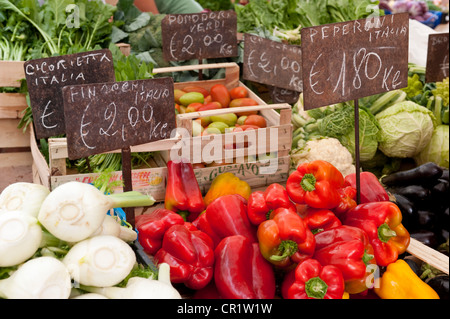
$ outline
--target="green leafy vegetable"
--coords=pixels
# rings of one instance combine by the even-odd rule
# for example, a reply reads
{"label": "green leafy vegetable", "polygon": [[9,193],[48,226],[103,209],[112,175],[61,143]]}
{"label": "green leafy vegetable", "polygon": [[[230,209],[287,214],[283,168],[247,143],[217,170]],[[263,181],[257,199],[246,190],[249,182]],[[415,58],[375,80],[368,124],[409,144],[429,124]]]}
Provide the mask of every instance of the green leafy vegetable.
{"label": "green leafy vegetable", "polygon": [[416,156],[414,158],[417,165],[421,165],[429,162],[433,162],[444,168],[449,168],[449,125],[438,125],[434,131],[432,137],[430,141],[424,149]]}
{"label": "green leafy vegetable", "polygon": [[376,115],[381,131],[381,141],[379,147],[382,152],[388,157],[407,158],[411,158],[421,152],[430,141],[435,127],[435,117],[431,111],[426,108],[411,101],[406,101],[395,104],[384,111]]}
{"label": "green leafy vegetable", "polygon": [[407,93],[407,97],[409,98],[413,98],[418,95],[422,93],[424,86],[420,79],[420,76],[417,74],[413,74],[413,75],[408,77],[408,86],[402,90]]}
{"label": "green leafy vegetable", "polygon": [[[350,103],[341,103],[334,105],[310,110],[305,113],[311,118],[306,119],[298,114],[293,115],[294,120],[298,124],[294,134],[293,149],[302,148],[305,141],[318,138],[327,137],[336,138],[352,155],[355,159],[355,121],[354,106]],[[364,107],[360,107],[359,113],[360,117],[359,121],[360,145],[360,157],[361,161],[369,161],[375,156],[381,139],[378,122],[372,114]]]}
{"label": "green leafy vegetable", "polygon": [[[293,44],[299,44],[297,28],[308,27],[332,23],[349,21],[366,18],[373,14],[381,16],[385,13],[378,8],[379,1],[365,0],[273,0],[269,1],[265,0],[250,0],[248,4],[244,6],[236,4],[235,8],[238,18],[238,32],[247,33],[257,28],[264,27],[281,38],[288,41]],[[292,43],[291,40],[292,33],[295,34]],[[280,30],[284,30],[280,33],[273,31]],[[286,38],[286,34],[291,35]]]}

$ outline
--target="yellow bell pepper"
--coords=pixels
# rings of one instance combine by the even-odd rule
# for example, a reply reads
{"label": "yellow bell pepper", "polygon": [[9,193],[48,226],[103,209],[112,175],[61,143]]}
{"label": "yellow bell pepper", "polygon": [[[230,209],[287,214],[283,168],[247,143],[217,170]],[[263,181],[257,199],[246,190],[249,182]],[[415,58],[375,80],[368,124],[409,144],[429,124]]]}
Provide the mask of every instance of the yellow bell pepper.
{"label": "yellow bell pepper", "polygon": [[251,189],[250,185],[246,182],[241,180],[232,173],[228,172],[217,176],[213,181],[207,193],[204,198],[205,204],[208,205],[218,198],[225,195],[239,194],[247,200],[249,199],[251,193]]}
{"label": "yellow bell pepper", "polygon": [[395,262],[388,265],[385,273],[377,280],[379,284],[374,286],[375,292],[381,299],[440,299],[438,294],[431,287],[418,277],[404,260],[399,259]]}

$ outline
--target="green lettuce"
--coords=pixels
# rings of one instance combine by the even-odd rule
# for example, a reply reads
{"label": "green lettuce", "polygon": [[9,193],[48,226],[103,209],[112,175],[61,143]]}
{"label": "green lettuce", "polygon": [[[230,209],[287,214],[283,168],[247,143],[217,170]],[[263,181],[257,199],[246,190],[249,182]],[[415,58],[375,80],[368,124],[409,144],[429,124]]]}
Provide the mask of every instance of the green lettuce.
{"label": "green lettuce", "polygon": [[449,125],[440,125],[436,127],[433,133],[431,140],[427,145],[414,159],[417,165],[421,165],[429,162],[433,162],[445,168],[449,169]]}
{"label": "green lettuce", "polygon": [[423,150],[430,141],[436,124],[436,120],[434,114],[426,108],[411,101],[406,101],[396,104],[377,114],[376,117],[380,126],[381,132],[381,141],[379,145],[380,150],[388,157],[407,158],[412,158]]}

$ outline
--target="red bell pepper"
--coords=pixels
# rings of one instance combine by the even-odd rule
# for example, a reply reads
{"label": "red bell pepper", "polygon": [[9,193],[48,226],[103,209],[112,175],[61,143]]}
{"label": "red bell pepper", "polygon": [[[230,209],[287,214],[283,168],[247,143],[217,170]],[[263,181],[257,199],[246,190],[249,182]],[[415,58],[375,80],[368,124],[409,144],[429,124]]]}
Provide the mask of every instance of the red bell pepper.
{"label": "red bell pepper", "polygon": [[332,209],[338,206],[341,200],[338,190],[344,186],[344,178],[341,172],[334,166],[327,162],[318,160],[312,162],[301,164],[297,168],[289,177],[287,181],[286,187],[288,194],[292,201],[299,204],[305,204],[311,207],[316,208]]}
{"label": "red bell pepper", "polygon": [[375,269],[371,265],[375,265],[375,260],[373,254],[373,249],[370,244],[367,236],[361,229],[354,227],[343,225],[319,233],[315,235],[316,243],[316,249],[313,258],[318,260],[323,265],[332,265],[338,267],[342,272],[346,286],[346,291],[352,294],[359,293],[368,289],[369,285],[367,282]]}
{"label": "red bell pepper", "polygon": [[346,212],[353,208],[357,206],[356,197],[357,193],[357,189],[351,186],[347,186],[340,189],[339,188],[339,193],[341,197],[341,200],[338,206],[332,210],[340,220]]}
{"label": "red bell pepper", "polygon": [[183,218],[178,214],[172,211],[165,209],[157,209],[149,213],[136,216],[136,222],[135,226],[138,233],[138,240],[146,253],[153,255],[161,248],[162,243],[165,232],[171,227],[175,225],[183,225],[185,222]]}
{"label": "red bell pepper", "polygon": [[250,196],[248,202],[248,216],[251,223],[255,225],[258,225],[269,218],[271,212],[278,208],[290,208],[295,212],[297,207],[291,202],[286,190],[283,186],[277,183],[272,183],[274,184],[269,185],[264,192],[260,191],[253,192]]}
{"label": "red bell pepper", "polygon": [[265,260],[262,256],[259,249],[258,243],[253,243],[247,238],[240,235],[226,237],[222,240],[215,250],[215,257],[214,280],[220,296],[225,299],[273,299],[275,296],[276,285],[274,271],[272,265]]}
{"label": "red bell pepper", "polygon": [[193,169],[192,164],[181,161],[180,162],[170,161],[167,164],[168,174],[165,198],[165,208],[178,213],[184,217],[186,221],[192,222],[198,217],[200,213],[204,211],[206,207]]}
{"label": "red bell pepper", "polygon": [[337,227],[342,225],[341,221],[338,218],[332,211],[324,209],[313,209],[309,208],[303,220],[307,226],[312,232],[314,235],[322,231]]}
{"label": "red bell pepper", "polygon": [[265,259],[276,266],[282,268],[286,268],[303,261],[309,258],[313,255],[315,247],[315,241],[314,236],[305,224],[301,217],[289,209],[284,208],[280,208],[272,212],[270,219],[261,223],[258,228],[257,235],[261,252]]}
{"label": "red bell pepper", "polygon": [[283,297],[286,299],[342,299],[345,287],[344,279],[341,271],[337,267],[330,265],[322,266],[316,259],[308,259],[297,266],[294,273],[294,277],[287,277],[285,280],[293,281],[288,283],[287,283],[283,289],[284,293]]}
{"label": "red bell pepper", "polygon": [[190,230],[183,225],[176,225],[168,229],[164,236],[162,247],[153,258],[157,264],[166,263],[170,265],[170,275],[172,283],[184,283],[188,288],[195,289],[203,289],[212,280],[214,267],[214,249],[212,240],[208,235],[200,231],[194,231]]}
{"label": "red bell pepper", "polygon": [[357,227],[363,230],[368,236],[370,243],[373,247],[376,261],[379,266],[386,266],[397,260],[399,255],[403,254],[406,250],[410,241],[410,234],[402,224],[402,213],[398,206],[392,202],[387,201],[383,202],[374,202],[361,204],[346,213],[343,223],[346,225]]}
{"label": "red bell pepper", "polygon": [[220,295],[215,284],[215,280],[211,280],[211,282],[205,287],[201,289],[195,291],[194,296],[193,294],[193,299],[223,299]]}
{"label": "red bell pepper", "polygon": [[[369,172],[360,172],[360,204],[374,202],[389,201],[389,196],[387,192],[378,179],[373,173]],[[345,180],[345,185],[354,187],[356,190],[356,173],[346,175]]]}
{"label": "red bell pepper", "polygon": [[248,238],[252,242],[257,242],[256,231],[256,227],[249,222],[247,211],[247,201],[242,196],[235,194],[232,195],[225,195],[216,199],[209,205],[204,213],[200,215],[198,219],[192,223],[198,228],[198,229],[208,234],[213,239],[215,246],[225,237],[236,235],[242,235]]}

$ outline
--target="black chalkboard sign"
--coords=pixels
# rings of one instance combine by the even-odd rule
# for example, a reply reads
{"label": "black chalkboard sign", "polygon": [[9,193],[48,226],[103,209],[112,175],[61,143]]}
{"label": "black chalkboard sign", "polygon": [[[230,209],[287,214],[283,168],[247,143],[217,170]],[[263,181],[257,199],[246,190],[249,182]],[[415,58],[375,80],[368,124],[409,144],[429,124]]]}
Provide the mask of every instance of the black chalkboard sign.
{"label": "black chalkboard sign", "polygon": [[111,51],[107,49],[80,53],[33,60],[25,62],[24,67],[34,122],[36,138],[41,139],[66,133],[65,126],[63,100],[61,89],[65,86],[90,83],[111,82],[115,81],[114,66]]}
{"label": "black chalkboard sign", "polygon": [[303,61],[302,60],[304,105],[305,110],[357,99],[406,87],[408,78],[409,20],[408,12],[383,16],[376,19],[364,19],[301,29]]}
{"label": "black chalkboard sign", "polygon": [[280,42],[274,41],[250,34],[244,34],[244,51],[243,74],[243,78],[247,80],[293,91],[302,92],[303,88],[302,69],[301,65],[302,59],[302,48],[299,46],[285,44]]}
{"label": "black chalkboard sign", "polygon": [[64,110],[67,134],[68,154],[70,159],[76,159],[95,154],[126,148],[132,146],[169,138],[172,132],[176,128],[175,119],[173,79],[168,77],[155,79],[67,86],[63,88]]}
{"label": "black chalkboard sign", "polygon": [[449,33],[440,33],[436,34],[429,34],[428,49],[427,61],[426,70],[426,82],[437,82],[441,81],[449,76]]}
{"label": "black chalkboard sign", "polygon": [[163,54],[166,61],[177,61],[199,59],[216,58],[233,57],[238,56],[237,39],[237,14],[232,10],[222,11],[205,12],[194,14],[170,14],[165,17],[161,23],[162,31]]}
{"label": "black chalkboard sign", "polygon": [[281,88],[277,87],[269,86],[268,88],[270,96],[273,102],[273,103],[277,104],[286,103],[291,104],[295,104],[299,99],[301,92],[294,91]]}

